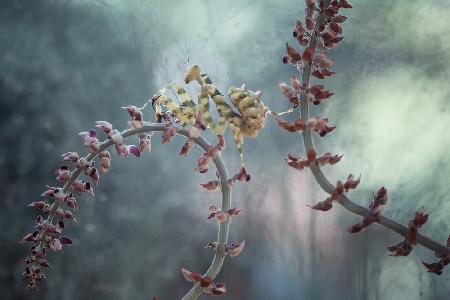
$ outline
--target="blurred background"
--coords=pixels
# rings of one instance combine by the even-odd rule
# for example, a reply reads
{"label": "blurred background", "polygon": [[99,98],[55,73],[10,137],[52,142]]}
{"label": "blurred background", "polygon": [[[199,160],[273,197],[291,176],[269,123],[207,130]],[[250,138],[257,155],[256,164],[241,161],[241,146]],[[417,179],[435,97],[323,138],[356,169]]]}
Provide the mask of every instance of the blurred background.
{"label": "blurred background", "polygon": [[[300,0],[181,1],[109,0],[38,1],[2,0],[0,4],[0,140],[0,187],[2,194],[0,201],[0,299],[150,299],[155,294],[160,299],[179,299],[192,286],[181,277],[180,266],[202,273],[209,265],[213,253],[203,246],[216,238],[216,222],[206,220],[209,205],[220,203],[220,193],[200,190],[199,183],[214,179],[214,170],[202,175],[192,171],[201,152],[197,149],[187,158],[176,156],[184,140],[178,136],[170,145],[160,145],[160,135],[154,135],[151,157],[119,159],[113,154],[111,171],[101,178],[95,197],[84,195],[79,199],[78,224],[67,226],[65,232],[75,243],[58,254],[50,253],[50,262],[54,267],[46,272],[48,278],[38,294],[27,294],[22,273],[24,266],[20,261],[27,253],[27,248],[18,241],[31,230],[38,211],[26,205],[37,200],[47,185],[55,185],[53,172],[61,163],[60,154],[69,151],[85,152],[78,132],[91,128],[96,120],[107,120],[119,128],[125,128],[129,117],[120,107],[129,104],[141,105],[157,90],[172,80],[181,81],[186,67],[193,62],[201,65],[221,91],[245,82],[251,90],[262,90],[264,102],[273,110],[283,111],[289,105],[276,86],[281,81],[288,81],[295,69],[280,62],[287,39],[293,44],[292,33],[296,18],[303,18],[304,2]],[[389,201],[383,213],[405,225],[422,206],[430,213],[430,219],[421,232],[444,244],[450,231],[450,170],[449,105],[450,87],[450,2],[446,0],[352,1],[354,8],[344,12],[350,18],[344,25],[344,39],[340,46],[330,52],[337,75],[325,81],[326,86],[336,93],[329,102],[313,108],[313,115],[326,116],[338,127],[333,133],[316,141],[319,151],[345,154],[340,164],[324,169],[332,183],[350,174],[363,175],[360,187],[349,195],[355,202],[368,206],[373,192],[383,185],[389,190]],[[435,260],[432,252],[418,245],[407,258],[389,258],[386,248],[403,238],[376,224],[360,234],[349,235],[343,229],[361,219],[337,206],[327,213],[313,212],[304,205],[322,201],[326,197],[307,170],[300,172],[288,167],[283,160],[289,152],[296,154],[305,153],[300,136],[280,131],[272,117],[258,138],[245,141],[246,165],[252,176],[250,184],[236,184],[233,188],[233,204],[243,209],[243,214],[232,222],[230,233],[230,242],[246,241],[246,248],[240,256],[226,261],[218,280],[227,282],[230,291],[222,299],[450,299],[450,268],[440,276],[427,273],[421,262]],[[239,157],[227,132],[228,147],[222,154],[231,175],[239,168]],[[150,108],[144,111],[146,119],[154,118]]]}

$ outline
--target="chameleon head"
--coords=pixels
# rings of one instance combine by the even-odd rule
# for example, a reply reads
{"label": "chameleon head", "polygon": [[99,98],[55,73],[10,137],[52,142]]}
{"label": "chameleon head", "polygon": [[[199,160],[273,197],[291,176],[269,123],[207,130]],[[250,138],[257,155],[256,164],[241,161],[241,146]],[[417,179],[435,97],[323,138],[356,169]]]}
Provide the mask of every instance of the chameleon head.
{"label": "chameleon head", "polygon": [[233,104],[238,110],[242,117],[241,121],[239,125],[242,134],[248,137],[256,137],[259,132],[265,125],[266,117],[268,113],[268,109],[261,100],[261,91],[253,92],[247,89],[245,85],[242,85],[241,88],[238,88],[231,86],[229,90],[229,94]]}

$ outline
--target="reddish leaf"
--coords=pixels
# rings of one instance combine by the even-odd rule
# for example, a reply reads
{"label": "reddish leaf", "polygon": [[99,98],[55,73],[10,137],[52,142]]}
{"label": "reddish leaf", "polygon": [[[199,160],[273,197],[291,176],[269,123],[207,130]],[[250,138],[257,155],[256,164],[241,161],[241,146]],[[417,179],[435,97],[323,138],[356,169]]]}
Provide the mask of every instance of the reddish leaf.
{"label": "reddish leaf", "polygon": [[341,23],[346,21],[347,19],[347,17],[342,15],[336,15],[338,16],[334,16],[332,19],[332,22],[337,23]]}
{"label": "reddish leaf", "polygon": [[162,144],[165,144],[170,142],[173,136],[175,136],[176,132],[176,129],[174,127],[170,126],[165,128],[162,134]]}
{"label": "reddish leaf", "polygon": [[314,48],[312,47],[306,47],[302,55],[303,62],[304,61],[309,63],[313,60],[312,59],[314,52]]}
{"label": "reddish leaf", "polygon": [[310,163],[307,159],[303,159],[299,157],[298,158],[293,156],[290,154],[288,154],[288,158],[284,160],[288,163],[288,165],[298,170],[302,170],[306,167],[310,165]]}
{"label": "reddish leaf", "polygon": [[[314,58],[314,62],[313,64],[318,67],[325,68],[323,69],[329,68],[332,66],[333,62],[330,58],[329,59],[325,53],[318,53]],[[326,70],[321,71],[324,72],[321,74],[328,74],[328,72],[330,71]],[[323,75],[326,76],[330,76],[328,75]]]}
{"label": "reddish leaf", "polygon": [[284,83],[279,83],[279,87],[285,97],[288,98],[289,102],[290,102],[295,105],[298,105],[299,101],[294,89],[293,89],[286,84]]}
{"label": "reddish leaf", "polygon": [[292,61],[296,62],[300,60],[301,58],[300,53],[295,48],[291,46],[287,43],[286,44],[286,48],[288,56],[292,59]]}
{"label": "reddish leaf", "polygon": [[200,282],[202,278],[202,275],[199,273],[192,272],[182,267],[181,269],[182,273],[182,274],[187,281],[192,282],[192,281],[196,282]]}
{"label": "reddish leaf", "polygon": [[294,122],[292,122],[286,121],[279,117],[277,117],[277,122],[280,127],[285,130],[290,132],[294,132],[301,131],[305,129],[305,126],[302,120],[300,119],[298,119]]}
{"label": "reddish leaf", "polygon": [[324,154],[321,157],[317,158],[316,163],[321,166],[326,165],[328,164],[333,165],[339,162],[343,156],[341,155],[340,157],[338,154],[334,155],[330,155],[332,154],[328,152]]}
{"label": "reddish leaf", "polygon": [[339,0],[339,7],[344,8],[352,8],[352,4],[351,6],[346,0]]}
{"label": "reddish leaf", "polygon": [[391,253],[390,252],[389,256],[407,256],[412,250],[412,246],[404,241],[401,242],[393,246],[388,247],[388,249]]}
{"label": "reddish leaf", "polygon": [[193,146],[194,145],[192,141],[189,139],[187,139],[185,143],[182,147],[180,151],[179,155],[183,156],[187,156],[189,152],[189,151]]}
{"label": "reddish leaf", "polygon": [[329,211],[333,206],[332,202],[333,202],[332,198],[330,197],[325,200],[320,202],[312,206],[311,207],[310,205],[311,209],[323,211]]}
{"label": "reddish leaf", "polygon": [[231,257],[235,257],[239,255],[243,250],[245,246],[245,240],[239,243],[233,244],[228,249]]}
{"label": "reddish leaf", "polygon": [[296,22],[294,34],[293,33],[294,37],[299,37],[304,35],[305,31],[305,29],[302,24],[298,19]]}
{"label": "reddish leaf", "polygon": [[444,265],[439,262],[437,263],[427,263],[423,261],[422,260],[422,264],[428,269],[428,272],[438,274],[436,275],[441,275],[444,267]]}
{"label": "reddish leaf", "polygon": [[335,31],[334,32],[339,34],[342,33],[342,29],[337,23],[331,22],[329,25],[331,30]]}
{"label": "reddish leaf", "polygon": [[388,199],[387,190],[382,186],[373,197],[372,203],[369,207],[369,211],[367,216],[363,218],[361,222],[349,228],[345,231],[352,233],[356,233],[361,231],[368,226],[373,223],[378,222],[382,209],[382,205],[386,204]]}
{"label": "reddish leaf", "polygon": [[244,166],[242,166],[237,174],[236,174],[231,178],[234,180],[242,181],[246,182],[250,181],[251,178],[249,174],[247,174],[247,172]]}
{"label": "reddish leaf", "polygon": [[353,189],[354,189],[359,185],[360,181],[360,176],[356,181],[353,175],[354,174],[350,174],[347,178],[346,182],[344,184],[344,188],[345,192],[348,192],[348,190]]}
{"label": "reddish leaf", "polygon": [[317,69],[313,71],[312,74],[313,76],[319,79],[323,79],[326,77]]}
{"label": "reddish leaf", "polygon": [[206,183],[200,184],[204,189],[212,191],[212,190],[216,190],[219,185],[219,181],[217,180],[212,180],[214,181],[210,181]]}

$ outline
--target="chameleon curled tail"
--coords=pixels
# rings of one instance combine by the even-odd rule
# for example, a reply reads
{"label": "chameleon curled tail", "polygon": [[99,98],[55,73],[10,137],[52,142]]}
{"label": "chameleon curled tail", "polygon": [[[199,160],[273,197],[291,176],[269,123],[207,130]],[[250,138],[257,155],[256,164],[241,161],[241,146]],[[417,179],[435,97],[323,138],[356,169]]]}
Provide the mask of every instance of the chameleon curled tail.
{"label": "chameleon curled tail", "polygon": [[[239,152],[242,166],[244,162],[242,146],[244,142],[244,137],[249,137],[254,138],[264,126],[269,109],[264,104],[261,100],[261,91],[253,92],[248,90],[244,84],[239,88],[231,86],[228,91],[229,95],[232,102],[232,106],[225,101],[225,97],[213,84],[207,74],[202,74],[199,65],[193,65],[186,70],[185,77],[185,83],[188,84],[195,81],[200,85],[200,92],[197,98],[196,104],[187,93],[185,89],[175,82],[169,84],[155,94],[152,98],[152,103],[155,110],[158,115],[170,112],[179,124],[183,126],[189,125],[198,127],[204,129],[208,128],[213,131],[216,135],[223,135],[229,123],[232,133],[234,142]],[[210,107],[210,98],[212,99],[219,116],[217,121],[215,122],[209,111]],[[174,101],[166,95],[170,90],[175,91],[179,101]],[[162,107],[166,107],[168,111],[163,112]],[[234,107],[238,111],[233,110]]]}

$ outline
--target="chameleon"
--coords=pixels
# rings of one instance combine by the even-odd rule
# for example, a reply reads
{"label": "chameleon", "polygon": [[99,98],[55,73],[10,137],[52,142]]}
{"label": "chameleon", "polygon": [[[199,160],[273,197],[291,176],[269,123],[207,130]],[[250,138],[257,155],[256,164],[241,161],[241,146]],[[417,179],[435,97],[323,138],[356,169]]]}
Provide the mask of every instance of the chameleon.
{"label": "chameleon", "polygon": [[[175,82],[172,82],[159,91],[151,98],[153,107],[157,115],[159,115],[169,112],[173,115],[181,126],[185,126],[190,125],[210,130],[217,135],[223,135],[229,124],[233,138],[234,143],[240,155],[241,165],[244,165],[244,158],[243,151],[244,137],[252,138],[256,137],[265,124],[266,118],[270,111],[264,104],[261,99],[261,91],[254,92],[247,89],[244,83],[240,88],[231,85],[228,90],[228,94],[231,100],[231,105],[226,101],[224,96],[213,84],[212,80],[208,75],[201,72],[201,68],[197,65],[192,65],[186,69],[184,81],[186,85],[196,81],[200,86],[200,92],[197,98],[197,102],[193,101],[190,96],[183,87]],[[210,98],[218,111],[218,120],[215,121],[210,113],[211,104]],[[170,91],[174,91],[178,98],[178,102],[172,99],[166,94]],[[163,111],[164,106],[168,111]]]}

